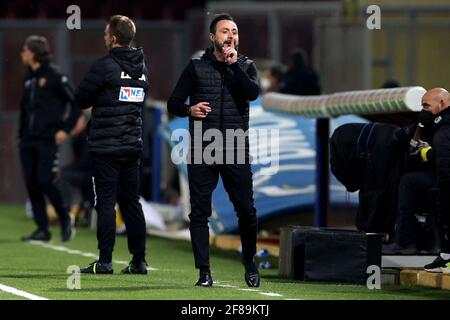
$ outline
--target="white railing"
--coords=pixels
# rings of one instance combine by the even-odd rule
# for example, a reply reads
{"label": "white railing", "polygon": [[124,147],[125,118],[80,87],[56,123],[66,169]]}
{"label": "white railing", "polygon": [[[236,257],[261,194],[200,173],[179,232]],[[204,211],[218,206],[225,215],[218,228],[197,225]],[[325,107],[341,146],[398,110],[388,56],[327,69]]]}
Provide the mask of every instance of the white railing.
{"label": "white railing", "polygon": [[301,96],[277,93],[268,93],[264,95],[262,104],[263,108],[273,111],[286,113],[311,118],[327,118],[350,114],[356,115],[377,114],[395,113],[421,110],[421,99],[426,91],[424,88],[417,86],[415,87],[406,87],[387,89],[366,90],[342,92],[327,95],[309,96]]}

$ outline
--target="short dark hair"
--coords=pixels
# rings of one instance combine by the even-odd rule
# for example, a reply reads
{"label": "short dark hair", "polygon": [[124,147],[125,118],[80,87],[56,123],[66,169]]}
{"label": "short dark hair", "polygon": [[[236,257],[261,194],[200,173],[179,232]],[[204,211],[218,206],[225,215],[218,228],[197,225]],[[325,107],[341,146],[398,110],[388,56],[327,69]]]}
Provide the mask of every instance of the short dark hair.
{"label": "short dark hair", "polygon": [[278,65],[274,65],[276,66],[273,66],[269,69],[272,76],[279,81],[281,81],[283,79],[284,73],[282,66]]}
{"label": "short dark hair", "polygon": [[37,35],[29,35],[25,41],[24,46],[34,54],[34,60],[39,63],[48,63],[51,61],[52,57],[50,46],[47,39],[45,37]]}
{"label": "short dark hair", "polygon": [[113,15],[108,22],[109,26],[109,32],[111,36],[116,36],[118,44],[125,46],[130,46],[130,45],[134,38],[136,33],[136,29],[135,24],[131,19],[126,16],[120,15]]}
{"label": "short dark hair", "polygon": [[221,14],[216,14],[210,24],[210,33],[215,34],[216,30],[216,26],[219,21],[224,20],[234,21],[234,20],[231,15],[230,15],[227,13],[219,13]]}
{"label": "short dark hair", "polygon": [[400,85],[398,81],[391,79],[393,80],[387,80],[382,86],[382,88],[395,88],[400,87]]}
{"label": "short dark hair", "polygon": [[306,51],[304,49],[300,48],[297,48],[293,50],[291,57],[293,64],[295,67],[299,67],[303,66],[308,65],[308,55]]}

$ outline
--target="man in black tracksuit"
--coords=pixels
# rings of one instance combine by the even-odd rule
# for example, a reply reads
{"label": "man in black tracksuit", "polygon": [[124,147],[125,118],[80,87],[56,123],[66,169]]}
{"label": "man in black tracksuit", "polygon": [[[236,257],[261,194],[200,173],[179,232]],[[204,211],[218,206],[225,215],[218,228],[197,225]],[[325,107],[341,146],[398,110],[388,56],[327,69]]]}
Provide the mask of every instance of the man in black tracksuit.
{"label": "man in black tracksuit", "polygon": [[[189,116],[189,128],[191,136],[190,160],[188,164],[188,173],[191,209],[190,218],[190,232],[196,267],[201,271],[197,286],[211,286],[213,282],[210,271],[209,256],[209,238],[208,219],[211,215],[211,196],[221,175],[226,190],[238,216],[242,247],[242,256],[245,269],[245,279],[249,287],[258,287],[260,279],[254,257],[256,251],[257,221],[253,198],[252,173],[249,161],[248,139],[236,147],[232,141],[223,141],[224,148],[215,152],[223,155],[222,159],[212,162],[203,157],[199,160],[196,154],[202,154],[209,142],[202,140],[203,133],[210,129],[220,130],[224,137],[226,130],[247,132],[249,125],[249,101],[256,99],[259,93],[256,68],[253,61],[237,53],[238,31],[232,17],[222,13],[214,18],[210,26],[210,39],[214,44],[213,48],[208,48],[202,58],[191,60],[178,82],[168,102],[168,112],[181,117]],[[201,125],[201,136],[194,136],[194,128]],[[232,161],[228,161],[227,154],[235,153]],[[237,162],[240,151],[245,161]],[[184,104],[189,96],[189,105]]]}
{"label": "man in black tracksuit", "polygon": [[[434,116],[430,111],[422,110],[419,114],[417,122],[411,125],[406,126],[398,130],[395,135],[398,142],[398,148],[409,154],[403,158],[404,163],[401,176],[398,182],[398,197],[397,208],[395,219],[394,241],[389,244],[383,245],[382,252],[389,255],[411,255],[416,254],[419,249],[417,243],[418,238],[416,214],[421,211],[431,213],[434,208],[434,193],[436,185],[435,165],[433,159],[431,150],[433,137],[436,127]],[[422,127],[420,135],[420,142],[412,140],[419,124]],[[397,161],[402,161],[401,157]]]}
{"label": "man in black tracksuit", "polygon": [[83,108],[92,107],[91,118],[88,131],[88,146],[93,166],[93,180],[95,199],[95,206],[98,216],[97,236],[100,253],[99,260],[80,271],[84,273],[113,273],[112,264],[112,254],[115,242],[115,223],[116,219],[115,206],[117,200],[123,216],[127,231],[129,251],[134,255],[129,265],[121,273],[147,274],[147,265],[145,261],[146,231],[144,215],[139,200],[139,176],[140,158],[142,151],[142,109],[146,90],[148,86],[144,55],[142,48],[129,47],[136,33],[134,22],[128,17],[118,15],[111,17],[105,29],[105,44],[110,53],[96,62],[82,81],[76,93],[76,102]]}
{"label": "man in black tracksuit", "polygon": [[425,146],[420,152],[425,159],[431,159],[434,163],[437,181],[437,219],[439,223],[441,243],[441,252],[437,258],[431,263],[423,267],[425,270],[431,272],[441,272],[450,273],[450,171],[450,95],[447,90],[440,88],[435,88],[426,92],[422,99],[422,105],[425,110],[431,112],[434,116],[434,131],[431,147]]}
{"label": "man in black tracksuit", "polygon": [[315,70],[308,65],[308,57],[306,51],[302,49],[296,49],[291,56],[292,66],[286,73],[282,79],[279,88],[279,92],[283,93],[303,96],[306,95],[321,95],[321,88],[319,76]]}
{"label": "man in black tracksuit", "polygon": [[87,136],[86,127],[88,119],[88,115],[81,114],[73,131],[76,135],[72,139],[71,143],[73,155],[73,161],[68,165],[62,168],[59,183],[64,201],[68,205],[71,207],[73,203],[73,193],[77,190],[80,195],[79,211],[83,211],[81,224],[86,226],[90,224],[91,212],[94,206],[94,196],[92,184],[92,165],[87,143]]}
{"label": "man in black tracksuit", "polygon": [[49,224],[44,195],[48,198],[54,207],[61,225],[61,241],[68,241],[74,235],[68,210],[64,205],[62,197],[56,185],[58,173],[58,145],[68,138],[80,114],[80,109],[73,106],[74,95],[72,86],[67,77],[60,72],[57,67],[50,63],[51,53],[47,39],[41,36],[30,36],[26,40],[21,52],[22,62],[29,67],[24,83],[24,90],[22,98],[18,138],[20,154],[26,185],[33,212],[34,220],[39,228],[30,235],[22,238],[22,240],[38,240],[47,241],[52,238],[48,228]]}

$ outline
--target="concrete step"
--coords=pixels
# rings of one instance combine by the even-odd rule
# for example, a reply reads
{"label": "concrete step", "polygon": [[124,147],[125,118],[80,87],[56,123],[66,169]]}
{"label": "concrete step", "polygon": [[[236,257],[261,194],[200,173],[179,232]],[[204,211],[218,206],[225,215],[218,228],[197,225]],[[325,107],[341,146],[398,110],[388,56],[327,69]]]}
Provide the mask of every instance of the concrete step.
{"label": "concrete step", "polygon": [[[450,290],[450,274],[434,273],[427,272],[423,270],[423,266],[433,261],[437,256],[382,256],[382,264],[381,283],[384,284],[413,286],[422,286]],[[219,236],[211,237],[211,244],[223,249],[236,250],[240,248],[240,240],[239,236],[233,235],[221,235]],[[279,245],[264,241],[266,239],[258,239],[257,250],[268,249],[269,253],[274,256],[279,256]]]}
{"label": "concrete step", "polygon": [[450,274],[436,273],[429,272],[422,270],[418,269],[414,270],[412,269],[408,270],[400,270],[400,285],[404,285],[413,286],[415,285],[428,287],[433,288],[443,289],[450,290]]}
{"label": "concrete step", "polygon": [[382,255],[382,268],[386,268],[413,269],[422,269],[425,265],[430,263],[434,261],[436,257],[435,255],[426,256],[410,255],[412,256],[401,255],[397,256],[391,255]]}
{"label": "concrete step", "polygon": [[400,270],[396,269],[382,269],[381,276],[381,284],[383,285],[387,284],[392,285],[398,285],[400,282]]}
{"label": "concrete step", "polygon": [[422,286],[434,288],[442,288],[442,279],[443,275],[440,273],[433,273],[425,271],[419,271],[418,274],[418,281],[417,281],[419,286]]}
{"label": "concrete step", "polygon": [[414,286],[418,285],[418,273],[422,270],[416,270],[410,269],[412,270],[401,270],[400,273],[400,285]]}

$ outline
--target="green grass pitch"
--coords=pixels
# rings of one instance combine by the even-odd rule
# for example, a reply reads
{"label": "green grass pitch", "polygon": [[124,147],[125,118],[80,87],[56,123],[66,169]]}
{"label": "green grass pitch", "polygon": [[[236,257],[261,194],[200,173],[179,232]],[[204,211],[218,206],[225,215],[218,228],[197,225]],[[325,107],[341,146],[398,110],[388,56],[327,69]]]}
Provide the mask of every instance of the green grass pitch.
{"label": "green grass pitch", "polygon": [[[261,270],[262,277],[261,286],[258,290],[248,290],[243,279],[243,269],[238,256],[235,252],[212,248],[211,253],[212,276],[216,284],[211,288],[202,288],[194,287],[198,274],[193,265],[193,258],[190,242],[170,240],[152,237],[147,238],[147,260],[152,268],[156,268],[147,275],[121,275],[120,271],[125,265],[114,263],[114,275],[81,275],[80,282],[81,290],[71,290],[67,288],[68,266],[73,265],[84,267],[95,259],[83,256],[82,253],[97,253],[95,231],[87,228],[78,228],[76,237],[72,242],[64,243],[59,242],[59,228],[51,227],[53,239],[50,245],[54,247],[63,246],[67,249],[55,250],[43,246],[19,241],[20,237],[33,231],[35,227],[33,221],[25,217],[25,209],[20,206],[0,205],[0,284],[38,296],[53,300],[72,299],[107,300],[123,299],[138,300],[142,299],[219,300],[316,299],[343,299],[347,300],[366,299],[450,299],[449,291],[414,287],[405,287],[384,285],[381,290],[369,290],[364,286],[343,284],[307,283],[280,278],[276,268]],[[126,237],[118,236],[113,257],[114,261],[128,261],[131,257],[127,249]],[[25,298],[0,290],[0,300],[21,299]],[[68,249],[77,250],[68,253]]]}

